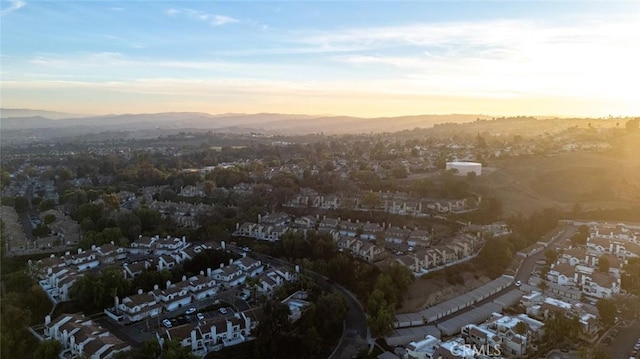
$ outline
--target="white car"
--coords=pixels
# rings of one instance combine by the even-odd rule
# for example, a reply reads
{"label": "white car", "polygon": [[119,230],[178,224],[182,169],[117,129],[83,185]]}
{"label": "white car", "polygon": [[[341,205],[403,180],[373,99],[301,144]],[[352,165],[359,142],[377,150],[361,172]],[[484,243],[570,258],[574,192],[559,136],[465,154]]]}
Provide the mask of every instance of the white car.
{"label": "white car", "polygon": [[164,319],[162,322],[163,325],[167,328],[171,328],[172,326],[172,324],[170,320],[168,319]]}
{"label": "white car", "polygon": [[520,287],[522,284],[523,283],[519,280],[515,282],[515,286],[518,287]]}
{"label": "white car", "polygon": [[196,312],[196,308],[192,307],[188,309],[187,309],[185,313],[185,314],[189,315],[194,313]]}
{"label": "white car", "polygon": [[223,307],[219,309],[219,312],[222,314],[227,314],[227,309]]}
{"label": "white car", "polygon": [[204,314],[202,313],[197,313],[197,315],[196,315],[198,320],[204,320],[205,318]]}

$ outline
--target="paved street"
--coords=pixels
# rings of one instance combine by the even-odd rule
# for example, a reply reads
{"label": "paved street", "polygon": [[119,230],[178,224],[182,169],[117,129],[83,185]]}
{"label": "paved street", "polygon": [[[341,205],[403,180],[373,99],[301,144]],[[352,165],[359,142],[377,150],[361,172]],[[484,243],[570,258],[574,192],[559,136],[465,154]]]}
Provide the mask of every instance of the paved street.
{"label": "paved street", "polygon": [[[545,251],[541,251],[541,252],[529,257],[525,258],[522,263],[518,271],[515,276],[515,281],[519,280],[523,283],[528,283],[529,279],[534,268],[537,260],[545,259]],[[553,237],[547,249],[555,249],[558,242],[562,242],[566,239],[570,238],[577,232],[577,228],[572,225],[566,225],[563,230]]]}
{"label": "paved street", "polygon": [[615,338],[612,343],[609,347],[611,351],[611,358],[616,359],[628,359],[635,343],[640,337],[640,320],[635,320],[630,327],[620,329],[618,334]]}

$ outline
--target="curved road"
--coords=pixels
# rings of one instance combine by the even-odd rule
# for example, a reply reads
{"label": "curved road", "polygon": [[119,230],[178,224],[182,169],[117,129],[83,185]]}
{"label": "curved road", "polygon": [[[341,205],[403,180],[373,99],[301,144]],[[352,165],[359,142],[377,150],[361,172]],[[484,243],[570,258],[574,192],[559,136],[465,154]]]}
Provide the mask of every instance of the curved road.
{"label": "curved road", "polygon": [[[334,359],[351,358],[366,346],[368,350],[369,332],[365,314],[362,306],[353,294],[343,287],[314,272],[300,268],[304,273],[315,279],[316,283],[322,288],[329,291],[334,290],[338,291],[345,299],[348,309],[345,321],[345,327],[340,342],[328,359]],[[274,257],[252,251],[250,255],[266,263],[293,266],[295,265]],[[229,249],[242,253],[241,249],[228,245]]]}

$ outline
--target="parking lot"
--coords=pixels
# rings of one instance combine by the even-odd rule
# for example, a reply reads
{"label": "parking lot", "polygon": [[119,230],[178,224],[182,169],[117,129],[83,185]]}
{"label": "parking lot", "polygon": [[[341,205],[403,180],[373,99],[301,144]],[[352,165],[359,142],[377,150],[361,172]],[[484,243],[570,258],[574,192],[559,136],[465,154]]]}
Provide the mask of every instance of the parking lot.
{"label": "parking lot", "polygon": [[215,310],[203,311],[198,311],[195,307],[191,307],[186,310],[185,314],[179,315],[173,318],[166,318],[162,320],[160,324],[151,329],[155,330],[163,326],[167,328],[173,327],[193,322],[200,322],[205,323],[209,320],[217,318],[230,317],[234,316],[236,312],[230,307],[225,305]]}

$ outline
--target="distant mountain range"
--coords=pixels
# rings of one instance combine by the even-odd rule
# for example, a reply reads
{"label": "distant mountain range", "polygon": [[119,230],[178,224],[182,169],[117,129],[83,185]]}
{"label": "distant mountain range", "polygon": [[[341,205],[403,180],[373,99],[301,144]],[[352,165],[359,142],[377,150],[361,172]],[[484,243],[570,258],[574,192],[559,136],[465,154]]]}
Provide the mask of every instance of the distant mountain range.
{"label": "distant mountain range", "polygon": [[466,114],[405,116],[397,117],[365,118],[343,116],[264,113],[254,114],[222,114],[216,115],[194,112],[173,112],[149,114],[131,114],[92,116],[86,116],[39,110],[17,109],[1,109],[1,126],[3,130],[68,129],[74,134],[102,131],[121,131],[198,129],[230,132],[249,131],[283,134],[298,134],[323,132],[327,134],[362,133],[394,131],[419,127],[424,128],[431,127],[436,124],[448,122],[462,123],[475,121],[477,118],[490,120],[491,116]]}

